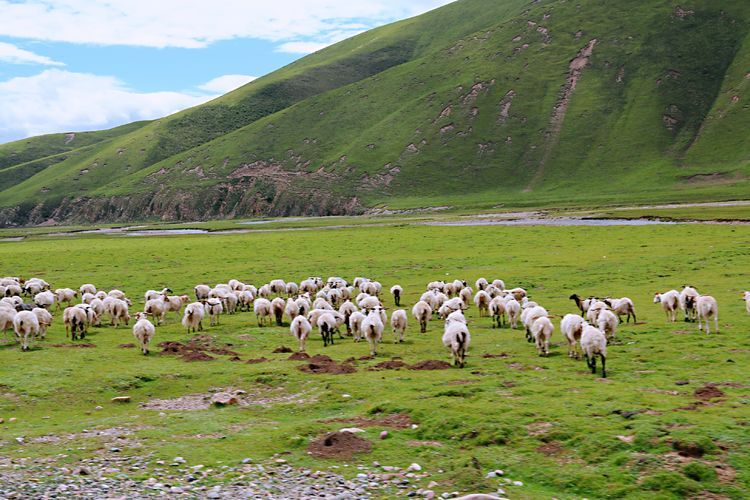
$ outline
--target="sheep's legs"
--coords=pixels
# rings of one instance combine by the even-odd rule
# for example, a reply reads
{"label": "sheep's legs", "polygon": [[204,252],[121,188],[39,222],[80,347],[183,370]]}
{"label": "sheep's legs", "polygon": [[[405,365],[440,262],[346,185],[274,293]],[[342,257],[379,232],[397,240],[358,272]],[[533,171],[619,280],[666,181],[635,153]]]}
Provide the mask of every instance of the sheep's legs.
{"label": "sheep's legs", "polygon": [[606,365],[605,367],[606,361],[606,357],[603,355],[601,355],[602,369],[602,378],[606,378]]}

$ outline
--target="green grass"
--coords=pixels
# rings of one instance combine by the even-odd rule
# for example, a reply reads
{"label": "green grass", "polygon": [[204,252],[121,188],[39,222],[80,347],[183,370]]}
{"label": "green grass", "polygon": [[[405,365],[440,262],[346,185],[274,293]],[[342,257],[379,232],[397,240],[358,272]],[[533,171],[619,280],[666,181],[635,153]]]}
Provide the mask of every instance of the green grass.
{"label": "green grass", "polygon": [[[676,498],[708,492],[741,499],[750,486],[748,440],[747,334],[750,322],[738,293],[747,287],[749,227],[740,226],[682,225],[620,228],[376,227],[221,236],[185,236],[142,238],[91,237],[38,239],[0,244],[5,274],[43,277],[56,286],[75,286],[85,282],[124,290],[139,304],[143,290],[169,285],[176,293],[189,293],[197,282],[216,283],[233,277],[260,285],[275,277],[298,280],[311,275],[367,276],[404,287],[409,308],[430,279],[500,277],[509,285],[523,286],[556,317],[574,310],[569,293],[628,296],[635,301],[640,324],[622,326],[610,351],[606,383],[587,372],[582,362],[569,361],[558,330],[554,333],[552,356],[540,359],[520,331],[496,330],[472,308],[468,312],[473,341],[467,368],[435,372],[396,371],[370,372],[366,367],[398,355],[408,363],[449,357],[440,342],[441,324],[434,320],[424,336],[411,324],[405,345],[394,345],[387,333],[377,361],[358,361],[356,374],[336,376],[305,375],[272,349],[295,345],[286,328],[258,328],[251,313],[222,317],[221,326],[207,329],[221,343],[231,343],[244,359],[265,356],[273,361],[256,365],[229,362],[226,357],[205,363],[186,363],[156,354],[146,357],[117,345],[134,341],[128,329],[95,328],[89,337],[96,349],[60,349],[51,344],[68,343],[58,316],[47,340],[25,354],[15,345],[0,347],[0,404],[2,455],[9,457],[52,457],[66,463],[101,453],[101,440],[78,438],[62,444],[17,444],[13,437],[76,433],[86,429],[122,426],[135,430],[122,452],[170,460],[177,455],[212,468],[250,457],[260,461],[281,452],[292,465],[324,468],[341,462],[315,460],[306,453],[307,443],[322,432],[346,426],[320,422],[327,419],[404,411],[420,426],[416,429],[392,430],[390,439],[378,441],[379,427],[366,431],[374,450],[349,463],[403,465],[419,462],[439,484],[437,491],[495,491],[498,480],[483,479],[487,471],[500,468],[524,487],[504,487],[512,498]],[[229,386],[301,394],[305,403],[160,413],[139,408],[138,403]],[[667,324],[660,309],[652,303],[653,292],[681,286],[686,281],[719,299],[722,334],[698,335],[693,324]],[[368,354],[366,346],[343,339],[325,350],[316,334],[307,345],[309,354],[324,353],[339,361]],[[711,382],[722,383],[723,398],[688,411],[695,389]],[[695,444],[706,452],[702,458],[678,462],[673,453],[673,441]],[[157,332],[156,342],[188,338],[173,316]],[[735,479],[724,483],[715,473],[719,464],[737,472]],[[124,393],[134,398],[130,405],[113,405],[109,399]],[[508,358],[484,359],[481,355],[504,353]],[[641,411],[629,419],[613,412]],[[635,436],[632,444],[618,440],[617,436]],[[411,444],[435,440],[440,446]]]}
{"label": "green grass", "polygon": [[[450,204],[464,208],[613,205],[635,203],[749,199],[750,153],[747,148],[745,102],[750,10],[746,2],[695,2],[687,16],[677,17],[678,2],[630,0],[621,2],[547,0],[529,5],[521,1],[461,0],[425,15],[373,30],[311,55],[212,102],[151,123],[129,133],[56,161],[36,159],[31,177],[0,192],[0,224],[34,224],[51,217],[67,221],[187,220],[270,215],[352,215],[377,204],[402,209]],[[570,60],[594,37],[599,41],[574,90],[558,137],[550,129],[551,113],[568,78]],[[512,90],[515,96],[505,118],[500,117],[501,104]],[[243,176],[232,175],[250,163],[257,166]],[[474,98],[469,93],[477,82],[483,85]]]}

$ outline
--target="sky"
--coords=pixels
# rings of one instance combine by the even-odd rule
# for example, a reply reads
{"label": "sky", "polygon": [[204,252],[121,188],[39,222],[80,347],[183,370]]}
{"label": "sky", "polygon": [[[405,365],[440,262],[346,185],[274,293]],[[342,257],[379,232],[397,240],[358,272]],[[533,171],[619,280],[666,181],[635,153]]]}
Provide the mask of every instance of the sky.
{"label": "sky", "polygon": [[138,120],[158,118],[215,98],[308,54],[372,28],[419,14],[446,4],[453,0],[277,0],[271,1],[237,0],[0,0],[0,143],[48,133],[104,129]]}

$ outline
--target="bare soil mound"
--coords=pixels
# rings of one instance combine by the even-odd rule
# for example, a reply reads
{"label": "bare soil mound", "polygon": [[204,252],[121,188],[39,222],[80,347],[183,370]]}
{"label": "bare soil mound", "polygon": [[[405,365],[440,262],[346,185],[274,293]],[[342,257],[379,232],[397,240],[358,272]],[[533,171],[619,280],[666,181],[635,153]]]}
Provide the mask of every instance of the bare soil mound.
{"label": "bare soil mound", "polygon": [[310,359],[310,356],[306,353],[302,352],[298,352],[293,354],[288,358],[287,359],[291,361],[302,361]]}
{"label": "bare soil mound", "polygon": [[394,358],[391,360],[382,362],[368,368],[368,370],[372,371],[391,370],[396,370],[404,368],[408,368],[410,367],[399,358]]}
{"label": "bare soil mound", "polygon": [[[299,370],[306,373],[317,374],[347,374],[356,372],[356,368],[350,363],[343,363],[339,364],[329,359],[331,361],[314,361],[315,357],[309,360],[310,362],[298,367]],[[325,358],[328,356],[322,356]]]}
{"label": "bare soil mound", "polygon": [[285,346],[282,346],[277,348],[272,352],[275,353],[291,353],[294,351],[293,350]]}
{"label": "bare soil mound", "polygon": [[226,344],[223,346],[217,346],[213,337],[206,335],[198,335],[185,343],[173,341],[159,342],[158,347],[162,348],[161,355],[174,355],[179,356],[182,360],[187,362],[204,361],[210,361],[216,359],[208,354],[224,355],[239,359],[239,354],[230,350],[231,344]]}
{"label": "bare soil mound", "polygon": [[312,455],[319,458],[340,458],[349,459],[356,453],[365,453],[370,451],[372,447],[372,443],[365,439],[349,432],[332,432],[310,443],[308,447],[308,452]]}
{"label": "bare soil mound", "polygon": [[246,360],[246,364],[257,364],[266,362],[270,361],[270,360],[264,357],[260,357],[262,358],[250,359],[247,362]]}
{"label": "bare soil mound", "polygon": [[445,361],[435,360],[427,360],[416,363],[408,368],[411,370],[441,370],[450,369],[451,365]]}
{"label": "bare soil mound", "polygon": [[724,392],[714,385],[708,384],[695,390],[694,395],[697,399],[702,400],[708,400],[725,396]]}
{"label": "bare soil mound", "polygon": [[81,349],[90,348],[94,348],[98,347],[94,344],[87,343],[83,344],[55,344],[51,347],[60,348],[83,348]]}

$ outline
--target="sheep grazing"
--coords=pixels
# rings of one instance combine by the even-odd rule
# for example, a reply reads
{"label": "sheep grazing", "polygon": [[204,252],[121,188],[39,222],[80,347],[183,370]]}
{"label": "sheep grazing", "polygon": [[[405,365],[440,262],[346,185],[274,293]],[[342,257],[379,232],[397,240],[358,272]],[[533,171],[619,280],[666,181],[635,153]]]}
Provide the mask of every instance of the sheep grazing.
{"label": "sheep grazing", "polygon": [[489,285],[488,280],[484,278],[483,277],[476,280],[475,285],[478,291],[485,291],[486,289]]}
{"label": "sheep grazing", "polygon": [[349,329],[353,335],[355,342],[359,342],[362,337],[362,328],[361,330],[362,323],[367,316],[363,313],[358,311],[351,314],[349,318]]}
{"label": "sheep grazing", "polygon": [[584,354],[587,365],[591,370],[592,374],[596,374],[596,358],[598,355],[601,359],[602,369],[602,378],[606,378],[606,367],[607,341],[605,335],[598,329],[584,322],[583,330],[581,336],[580,344]]}
{"label": "sheep grazing", "polygon": [[312,330],[312,327],[306,317],[301,315],[296,315],[292,321],[290,327],[291,334],[299,341],[299,352],[305,352],[305,342]]}
{"label": "sheep grazing", "polygon": [[370,352],[372,356],[376,356],[377,352],[377,347],[382,338],[384,326],[381,314],[385,311],[379,306],[378,306],[371,310],[362,323],[361,328],[363,334],[370,346]]}
{"label": "sheep grazing", "polygon": [[101,326],[101,319],[105,313],[106,309],[103,302],[97,298],[93,298],[89,304],[89,306],[93,309],[96,314],[97,318],[94,326]]}
{"label": "sheep grazing", "polygon": [[58,308],[58,311],[64,303],[69,305],[74,302],[77,296],[77,292],[69,288],[62,288],[55,290],[55,294]]}
{"label": "sheep grazing", "polygon": [[525,289],[518,287],[511,290],[509,290],[509,292],[516,300],[520,302],[521,301],[525,298],[527,297],[527,293]]}
{"label": "sheep grazing", "polygon": [[611,311],[607,309],[604,309],[599,312],[597,319],[597,323],[600,331],[604,332],[607,339],[614,339],[616,335],[616,332],[619,321],[617,316]]}
{"label": "sheep grazing", "polygon": [[95,294],[97,293],[97,288],[92,284],[84,284],[79,287],[79,292],[82,294],[86,293]]}
{"label": "sheep grazing", "polygon": [[152,317],[155,323],[159,326],[163,321],[167,311],[168,305],[164,301],[162,296],[158,296],[158,298],[148,300],[145,304],[143,312]]}
{"label": "sheep grazing", "polygon": [[96,297],[96,295],[95,294],[87,293],[83,293],[81,297],[81,302],[86,304],[90,304]]}
{"label": "sheep grazing", "polygon": [[86,312],[82,309],[77,307],[67,307],[63,313],[63,320],[66,330],[66,337],[71,336],[72,340],[82,339],[85,337],[87,320],[88,320]]}
{"label": "sheep grazing", "polygon": [[538,305],[530,306],[527,303],[527,307],[524,308],[521,315],[521,319],[526,331],[526,338],[528,342],[533,342],[533,337],[531,328],[535,321],[540,318],[549,316],[546,309]]}
{"label": "sheep grazing", "polygon": [[121,300],[126,300],[126,296],[125,293],[120,290],[116,289],[114,289],[109,291],[107,295],[114,298]]}
{"label": "sheep grazing", "polygon": [[493,320],[492,324],[492,328],[500,328],[504,322],[506,311],[506,302],[504,298],[499,296],[492,299],[489,305],[489,313]]}
{"label": "sheep grazing", "polygon": [[13,328],[13,320],[17,313],[15,308],[11,307],[3,302],[0,302],[0,330],[2,330],[7,340],[7,331]]}
{"label": "sheep grazing", "polygon": [[467,324],[466,318],[461,310],[457,310],[459,311],[455,311],[448,315],[446,319],[446,325],[452,322],[458,322],[462,323]]}
{"label": "sheep grazing", "polygon": [[750,314],[750,291],[746,291],[742,293],[742,298],[746,303],[746,309],[748,314]]}
{"label": "sheep grazing", "polygon": [[164,300],[166,307],[166,312],[175,312],[179,314],[181,310],[183,305],[186,305],[189,301],[189,296],[185,295],[181,295],[179,296],[165,296]]}
{"label": "sheep grazing", "polygon": [[289,298],[298,296],[299,291],[299,287],[296,283],[292,282],[287,282],[285,287],[287,295]]}
{"label": "sheep grazing", "polygon": [[279,279],[274,279],[269,284],[269,288],[271,293],[280,296],[286,293],[286,284],[283,280]]}
{"label": "sheep grazing", "polygon": [[334,338],[333,334],[336,327],[336,319],[330,311],[325,311],[317,317],[316,323],[324,343],[324,347],[334,344]]}
{"label": "sheep grazing", "polygon": [[492,299],[488,293],[480,289],[474,297],[474,302],[478,309],[480,317],[485,317],[489,315],[489,306]]}
{"label": "sheep grazing", "polygon": [[423,301],[419,301],[413,306],[412,310],[412,314],[415,319],[420,325],[420,332],[424,334],[427,330],[427,322],[431,319],[432,315],[432,308],[427,302]]}
{"label": "sheep grazing", "polygon": [[679,295],[679,304],[681,309],[683,309],[685,320],[687,322],[695,322],[698,318],[696,307],[696,303],[700,295],[694,287],[687,285],[685,285]]}
{"label": "sheep grazing", "polygon": [[630,321],[631,315],[635,324],[636,322],[636,316],[633,301],[626,297],[618,299],[605,299],[603,302],[609,306],[617,316],[620,323],[621,321],[621,316],[626,314],[626,323]]}
{"label": "sheep grazing", "polygon": [[286,301],[282,298],[278,297],[273,299],[271,303],[272,314],[274,315],[276,322],[276,326],[283,326],[283,316],[285,311],[286,305]]}
{"label": "sheep grazing", "polygon": [[345,325],[347,329],[347,335],[352,335],[352,332],[349,320],[352,314],[358,311],[357,307],[349,300],[348,300],[339,307],[339,312],[343,317]]}
{"label": "sheep grazing", "polygon": [[192,332],[201,331],[203,330],[202,323],[205,313],[204,306],[201,302],[196,302],[187,305],[184,312],[182,320],[182,324],[187,330],[188,334]]}
{"label": "sheep grazing", "polygon": [[146,313],[141,313],[137,313],[135,318],[136,322],[133,327],[133,335],[138,341],[140,345],[142,353],[146,356],[149,352],[149,344],[155,333],[155,327],[148,319]]}
{"label": "sheep grazing", "polygon": [[402,308],[393,312],[391,316],[391,324],[392,330],[395,336],[395,343],[400,343],[404,341],[404,337],[407,326],[407,314]]}
{"label": "sheep grazing", "polygon": [[505,309],[508,316],[508,320],[512,329],[516,329],[521,313],[521,306],[519,302],[513,298],[512,298],[505,303]]}
{"label": "sheep grazing", "polygon": [[594,300],[591,304],[586,314],[587,319],[589,323],[594,324],[598,323],[598,316],[603,310],[607,309],[607,305],[603,302],[598,300]]}
{"label": "sheep grazing", "polygon": [[266,318],[268,319],[268,326],[271,326],[272,308],[271,302],[265,298],[259,298],[254,301],[253,307],[258,323],[258,327],[263,327],[265,322]]}
{"label": "sheep grazing", "polygon": [[221,299],[216,298],[209,298],[205,304],[205,312],[209,315],[210,321],[210,326],[215,326],[219,325],[219,320],[220,316],[223,311],[223,307]]}
{"label": "sheep grazing", "polygon": [[105,308],[105,310],[110,317],[110,324],[116,328],[118,327],[121,320],[127,326],[130,320],[129,309],[128,304],[123,300],[109,297],[103,301]]}
{"label": "sheep grazing", "polygon": [[34,296],[34,302],[38,307],[46,309],[51,309],[54,305],[56,300],[56,296],[50,291],[42,291]]}
{"label": "sheep grazing", "polygon": [[54,320],[51,314],[48,310],[41,308],[35,308],[31,311],[37,316],[37,318],[39,325],[39,336],[45,339],[47,330]]}
{"label": "sheep grazing", "polygon": [[250,309],[254,300],[254,296],[252,292],[248,290],[243,290],[237,293],[239,308],[243,311],[250,311]]}
{"label": "sheep grazing", "polygon": [[581,316],[574,314],[566,314],[561,321],[560,328],[561,331],[568,343],[568,357],[579,359],[580,357],[580,353],[578,349],[578,343],[580,340],[583,329],[584,320]]}
{"label": "sheep grazing", "polygon": [[442,339],[444,346],[450,348],[452,360],[454,366],[464,367],[466,360],[466,353],[470,344],[470,334],[467,325],[460,321],[447,321]]}
{"label": "sheep grazing", "polygon": [[391,287],[390,292],[393,296],[396,307],[400,307],[400,304],[401,296],[403,292],[403,288],[399,285],[395,285]]}
{"label": "sheep grazing", "polygon": [[714,318],[716,333],[719,333],[718,312],[718,303],[714,297],[706,295],[702,295],[697,298],[695,307],[696,311],[699,331],[702,330],[702,323],[705,322],[706,332],[708,334],[710,333],[709,324],[711,318]]}
{"label": "sheep grazing", "polygon": [[170,293],[172,293],[172,290],[168,288],[165,288],[161,290],[163,291],[149,290],[144,294],[144,299],[146,302],[150,300],[156,299],[162,296],[166,297]]}
{"label": "sheep grazing", "polygon": [[381,303],[379,299],[375,296],[367,296],[358,301],[358,306],[363,309],[369,312],[377,307],[381,307]]}
{"label": "sheep grazing", "polygon": [[17,313],[13,319],[13,325],[14,331],[21,344],[22,351],[28,351],[30,348],[29,343],[38,335],[40,326],[37,317],[33,312],[27,311],[22,311]]}
{"label": "sheep grazing", "polygon": [[549,341],[554,330],[554,326],[547,316],[542,316],[534,321],[531,326],[531,332],[535,341],[538,353],[541,356],[549,356]]}
{"label": "sheep grazing", "polygon": [[194,287],[195,296],[197,301],[204,303],[208,300],[211,289],[209,286],[201,284]]}
{"label": "sheep grazing", "polygon": [[505,289],[505,282],[500,279],[496,279],[490,284],[494,287],[500,290],[500,291],[504,291]]}
{"label": "sheep grazing", "polygon": [[592,296],[586,299],[582,299],[576,294],[571,294],[569,299],[574,301],[581,312],[581,316],[585,316],[587,313],[591,304],[596,300]]}
{"label": "sheep grazing", "polygon": [[458,294],[464,304],[467,309],[472,301],[473,295],[473,290],[469,287],[461,288]]}
{"label": "sheep grazing", "polygon": [[655,293],[653,301],[655,304],[660,303],[667,316],[667,321],[676,322],[677,309],[679,304],[679,293],[675,290],[671,290],[664,293]]}
{"label": "sheep grazing", "polygon": [[83,310],[86,314],[86,331],[88,330],[88,326],[93,326],[99,322],[99,318],[96,311],[88,304],[78,304],[74,306]]}

